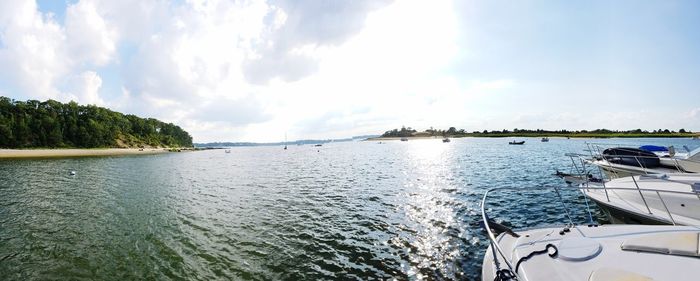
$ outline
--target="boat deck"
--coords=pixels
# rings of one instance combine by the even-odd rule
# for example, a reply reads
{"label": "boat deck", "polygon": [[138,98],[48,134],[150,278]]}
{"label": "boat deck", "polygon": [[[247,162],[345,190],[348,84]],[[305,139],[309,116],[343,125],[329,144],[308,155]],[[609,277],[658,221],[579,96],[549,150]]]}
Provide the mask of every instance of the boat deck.
{"label": "boat deck", "polygon": [[[660,249],[650,241],[650,250],[657,250],[660,252],[625,250],[621,249],[625,243],[649,240],[653,241],[659,235],[669,235],[673,237],[681,235],[697,238],[684,241],[680,244],[669,246],[672,250],[679,247],[686,249],[694,249],[697,255],[699,227],[689,226],[651,226],[629,225],[606,225],[602,226],[579,226],[571,228],[569,232],[561,232],[564,228],[547,228],[518,232],[522,236],[518,238],[505,234],[498,236],[497,240],[505,255],[514,266],[518,260],[534,252],[545,250],[548,243],[558,248],[558,255],[554,257],[544,254],[535,255],[520,264],[518,274],[523,280],[672,280],[676,281],[687,280],[696,280],[700,274],[700,257],[690,256],[667,253],[662,253],[666,248]],[[489,248],[484,259],[482,274],[482,280],[494,280],[495,272],[491,247]],[[610,276],[619,277],[634,277],[638,279],[605,279]],[[501,260],[501,267],[507,267]]]}

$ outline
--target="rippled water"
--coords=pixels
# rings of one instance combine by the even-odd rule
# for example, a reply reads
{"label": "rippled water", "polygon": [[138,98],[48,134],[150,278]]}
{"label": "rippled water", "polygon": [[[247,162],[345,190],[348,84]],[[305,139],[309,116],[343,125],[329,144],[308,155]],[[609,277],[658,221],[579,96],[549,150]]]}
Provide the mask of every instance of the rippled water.
{"label": "rippled water", "polygon": [[[234,148],[229,155],[220,150],[145,156],[0,161],[0,279],[19,280],[44,279],[89,279],[112,280],[139,279],[168,280],[289,280],[446,279],[479,280],[482,256],[487,244],[480,225],[479,202],[487,188],[506,186],[532,187],[563,184],[551,174],[571,163],[565,152],[583,152],[585,141],[554,138],[548,144],[529,138],[524,146],[508,146],[509,139],[463,138],[446,144],[438,140],[378,143],[374,142],[331,143],[322,147],[292,146],[285,152],[279,147]],[[539,225],[565,221],[560,205],[539,195],[526,195],[503,192],[495,195],[491,205],[492,216],[514,226]],[[692,140],[664,139],[648,140],[606,140],[604,141],[646,144],[698,144]],[[580,206],[583,198],[574,193],[566,196],[569,203]],[[577,220],[586,221],[586,212],[575,212]]]}

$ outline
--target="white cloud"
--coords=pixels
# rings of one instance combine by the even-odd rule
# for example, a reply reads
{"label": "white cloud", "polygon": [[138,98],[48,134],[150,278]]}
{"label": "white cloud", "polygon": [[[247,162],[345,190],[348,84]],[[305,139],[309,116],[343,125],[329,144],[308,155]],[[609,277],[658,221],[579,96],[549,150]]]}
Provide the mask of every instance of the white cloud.
{"label": "white cloud", "polygon": [[582,78],[558,83],[543,75],[542,67],[532,66],[513,70],[508,60],[520,59],[509,52],[508,38],[501,38],[493,24],[479,17],[479,6],[447,1],[307,1],[289,0],[245,1],[204,0],[180,1],[152,0],[80,0],[66,6],[64,23],[56,21],[53,15],[40,13],[33,1],[0,1],[0,91],[18,98],[74,100],[103,105],[120,111],[180,124],[194,135],[196,141],[236,140],[247,141],[272,141],[280,139],[283,131],[296,138],[344,137],[354,134],[378,133],[403,125],[421,128],[454,126],[467,129],[484,129],[557,126],[587,129],[605,126],[613,128],[684,127],[693,129],[700,115],[700,109],[667,109],[663,115],[655,110],[618,110],[614,114],[598,108],[595,113],[579,112],[582,97],[610,102],[635,101],[635,108],[643,104],[643,99],[627,99],[620,87]]}
{"label": "white cloud", "polygon": [[56,22],[52,15],[40,13],[34,1],[21,1],[14,4],[0,3],[0,36],[2,43],[0,50],[0,73],[7,78],[5,82],[13,86],[27,98],[42,99],[57,99],[61,100],[76,99],[81,102],[103,104],[98,92],[102,81],[95,71],[85,70],[83,66],[102,65],[110,61],[115,50],[115,44],[106,26],[97,13],[90,1],[82,1],[67,8],[65,28]]}
{"label": "white cloud", "polygon": [[[349,134],[386,129],[387,124],[433,123],[415,116],[431,116],[444,123],[460,109],[474,87],[461,85],[453,76],[436,74],[448,65],[456,53],[456,23],[450,2],[397,1],[387,6],[387,2],[365,1],[352,4],[286,1],[261,2],[190,1],[180,4],[163,2],[82,0],[67,6],[65,26],[40,13],[32,2],[1,15],[3,49],[0,58],[9,63],[1,67],[3,71],[20,73],[16,77],[28,97],[74,99],[80,102],[111,106],[119,110],[181,123],[203,141],[228,139],[234,136],[256,141],[278,139],[276,132],[291,130],[302,137],[340,137]],[[104,94],[102,74],[94,68],[111,64],[121,70],[121,93]],[[221,128],[214,133],[201,130],[212,126]],[[131,46],[125,54],[118,51],[121,45]]]}
{"label": "white cloud", "polygon": [[102,16],[98,14],[96,2],[88,0],[84,0],[67,7],[65,26],[67,41],[68,55],[75,61],[87,63],[95,65],[105,65],[113,59],[115,54],[117,35],[115,30],[106,23]]}
{"label": "white cloud", "polygon": [[[298,47],[295,52],[310,56],[318,61],[318,72],[301,80],[290,82],[279,80],[268,85],[265,91],[274,98],[268,111],[275,113],[275,120],[286,120],[270,122],[268,129],[277,126],[277,131],[299,128],[295,133],[305,134],[302,138],[340,137],[355,133],[382,132],[389,126],[399,126],[403,124],[418,126],[448,123],[447,119],[462,110],[463,102],[471,94],[453,77],[438,73],[450,64],[456,53],[456,25],[452,8],[449,2],[428,3],[419,1],[400,1],[369,14],[363,29],[344,43],[337,46],[324,46],[306,45]],[[356,113],[355,109],[366,109]],[[276,136],[269,135],[263,137],[272,138]],[[425,101],[434,101],[428,105]]]}
{"label": "white cloud", "polygon": [[99,91],[102,85],[102,81],[100,77],[96,72],[90,71],[86,71],[70,79],[69,85],[72,89],[67,94],[68,99],[75,101],[82,104],[91,104],[103,106],[105,104],[103,100],[99,95]]}
{"label": "white cloud", "polygon": [[57,97],[60,92],[56,89],[55,85],[62,76],[68,74],[71,62],[65,54],[65,35],[61,26],[52,18],[37,12],[36,4],[32,1],[26,1],[10,2],[0,3],[0,40],[2,44],[0,50],[0,74],[15,87],[29,97],[44,99]]}

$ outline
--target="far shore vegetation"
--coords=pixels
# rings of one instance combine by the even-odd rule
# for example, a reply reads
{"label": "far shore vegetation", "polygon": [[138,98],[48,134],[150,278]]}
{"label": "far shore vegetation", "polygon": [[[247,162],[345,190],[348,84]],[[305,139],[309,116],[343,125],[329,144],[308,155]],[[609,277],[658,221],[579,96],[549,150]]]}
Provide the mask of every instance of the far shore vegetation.
{"label": "far shore vegetation", "polygon": [[178,126],[171,123],[167,123],[151,118],[141,118],[134,115],[124,114],[93,105],[79,105],[72,101],[65,104],[54,100],[42,101],[35,100],[19,101],[0,96],[0,148],[136,148],[169,147],[192,147],[192,138],[189,133]]}
{"label": "far shore vegetation", "polygon": [[403,127],[400,129],[395,129],[387,131],[380,136],[384,138],[395,137],[440,137],[559,137],[582,138],[647,138],[651,137],[666,138],[680,138],[695,137],[700,135],[681,128],[677,131],[666,129],[661,129],[650,131],[638,129],[623,131],[603,129],[589,130],[577,130],[573,131],[565,130],[544,130],[540,129],[532,130],[527,129],[497,130],[490,131],[486,130],[469,132],[463,129],[458,129],[451,127],[446,130],[435,129],[431,128],[422,132],[420,132],[410,127]]}

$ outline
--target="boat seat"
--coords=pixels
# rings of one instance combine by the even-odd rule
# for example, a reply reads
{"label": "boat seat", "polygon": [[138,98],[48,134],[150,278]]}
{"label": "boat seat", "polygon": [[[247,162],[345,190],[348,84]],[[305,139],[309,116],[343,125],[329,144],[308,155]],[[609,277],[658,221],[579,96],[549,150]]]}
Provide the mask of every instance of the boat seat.
{"label": "boat seat", "polygon": [[653,281],[653,279],[639,274],[615,268],[604,267],[594,270],[588,278],[588,281]]}
{"label": "boat seat", "polygon": [[675,255],[683,256],[700,257],[700,232],[688,232],[686,233],[667,233],[647,235],[626,240],[621,245],[622,250],[648,252]]}

